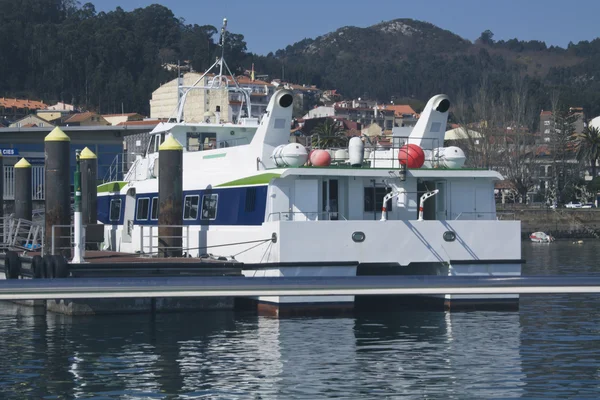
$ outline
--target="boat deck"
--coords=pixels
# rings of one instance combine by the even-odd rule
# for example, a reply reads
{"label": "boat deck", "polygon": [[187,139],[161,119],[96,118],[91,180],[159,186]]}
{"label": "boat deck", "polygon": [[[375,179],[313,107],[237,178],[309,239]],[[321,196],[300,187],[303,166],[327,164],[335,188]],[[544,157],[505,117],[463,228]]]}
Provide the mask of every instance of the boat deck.
{"label": "boat deck", "polygon": [[[101,264],[109,262],[116,264],[152,264],[156,263],[193,264],[222,264],[233,265],[237,262],[229,260],[218,260],[211,258],[174,257],[165,258],[148,256],[143,254],[108,251],[86,251],[84,257],[85,264]],[[41,255],[41,252],[27,252],[23,258],[32,258],[37,255]],[[1,254],[0,259],[5,257]]]}

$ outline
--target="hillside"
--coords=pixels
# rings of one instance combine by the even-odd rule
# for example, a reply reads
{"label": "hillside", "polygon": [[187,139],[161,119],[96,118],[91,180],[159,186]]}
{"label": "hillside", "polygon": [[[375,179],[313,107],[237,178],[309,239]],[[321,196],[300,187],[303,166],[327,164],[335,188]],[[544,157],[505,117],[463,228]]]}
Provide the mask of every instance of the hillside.
{"label": "hillside", "polygon": [[365,28],[345,27],[314,39],[306,39],[267,56],[264,65],[268,70],[271,63],[277,66],[268,71],[279,76],[282,63],[286,66],[286,78],[300,80],[338,89],[347,97],[367,97],[385,101],[416,98],[423,101],[436,93],[446,93],[453,97],[459,95],[470,97],[477,90],[484,76],[490,81],[494,96],[500,98],[506,94],[513,75],[527,75],[532,97],[538,108],[549,108],[549,92],[559,91],[564,106],[583,106],[590,116],[600,114],[600,99],[598,79],[588,72],[600,66],[596,55],[600,48],[598,40],[571,45],[566,49],[555,47],[548,48],[545,43],[537,41],[524,42],[516,39],[494,42],[491,38],[483,38],[473,43],[445,30],[428,23],[409,19],[397,19]]}
{"label": "hillside", "polygon": [[[436,93],[445,93],[454,98],[472,98],[485,79],[491,96],[500,100],[510,94],[512,81],[516,75],[526,75],[531,110],[548,109],[550,93],[559,91],[563,106],[583,106],[588,116],[600,115],[600,39],[570,45],[567,49],[546,46],[543,42],[513,40],[494,42],[490,31],[474,43],[429,23],[407,19],[397,19],[364,28],[346,26],[323,36],[305,39],[267,56],[260,56],[247,52],[244,36],[238,33],[229,33],[227,47],[227,62],[236,73],[241,73],[253,64],[259,73],[297,83],[313,84],[325,89],[337,89],[346,97],[363,97],[385,102],[393,100],[421,103]],[[194,70],[201,71],[210,66],[218,52],[218,28],[208,25],[186,24],[167,8],[157,4],[127,12],[119,8],[110,12],[97,12],[91,3],[80,6],[75,0],[0,0],[0,77],[0,96],[41,99],[47,102],[62,100],[86,109],[109,113],[124,110],[147,114],[152,91],[176,74],[161,67],[162,63],[175,63],[179,60],[190,60]]]}

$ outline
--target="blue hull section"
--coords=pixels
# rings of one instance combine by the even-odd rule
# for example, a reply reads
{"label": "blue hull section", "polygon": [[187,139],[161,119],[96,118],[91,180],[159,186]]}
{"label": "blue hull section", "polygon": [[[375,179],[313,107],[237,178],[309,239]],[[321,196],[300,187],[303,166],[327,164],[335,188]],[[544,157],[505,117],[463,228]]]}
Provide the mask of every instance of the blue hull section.
{"label": "blue hull section", "polygon": [[[268,185],[262,186],[218,188],[203,190],[184,191],[184,225],[260,225],[264,222],[266,206]],[[98,213],[98,220],[104,224],[117,225],[123,225],[126,199],[126,195],[114,194],[116,195],[99,196],[97,201]],[[158,225],[158,220],[151,218],[159,214],[151,209],[159,202],[151,200],[158,197],[158,193],[138,193],[136,197],[136,206],[134,224],[147,226]],[[216,211],[213,219],[201,219],[205,196],[216,195]],[[119,212],[118,221],[113,214],[113,220],[109,219],[111,200],[120,200],[122,205]],[[186,196],[188,199],[198,195],[195,205],[196,209],[190,213],[189,206],[186,212],[185,202]],[[142,212],[138,209],[143,203],[138,199],[148,199]]]}

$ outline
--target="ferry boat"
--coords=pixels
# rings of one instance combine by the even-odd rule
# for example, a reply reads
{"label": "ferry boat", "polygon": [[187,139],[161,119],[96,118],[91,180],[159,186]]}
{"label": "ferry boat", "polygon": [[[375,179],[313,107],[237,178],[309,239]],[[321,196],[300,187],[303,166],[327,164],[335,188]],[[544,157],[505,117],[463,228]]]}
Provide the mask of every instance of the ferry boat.
{"label": "ferry boat", "polygon": [[[292,91],[280,86],[273,95],[261,120],[240,118],[237,123],[221,122],[218,118],[202,123],[187,123],[182,119],[161,123],[151,132],[147,152],[136,159],[123,180],[98,186],[98,220],[105,225],[105,249],[122,252],[153,254],[158,245],[158,145],[166,140],[179,142],[183,147],[183,198],[184,252],[193,257],[202,257],[209,253],[242,262],[245,277],[303,276],[310,277],[376,275],[521,276],[520,222],[499,220],[496,214],[493,182],[503,179],[499,172],[464,168],[465,154],[457,147],[442,147],[450,103],[448,96],[436,95],[429,100],[416,125],[407,137],[394,136],[392,146],[368,152],[360,137],[350,139],[347,160],[332,163],[328,149],[310,149],[289,141],[294,98]],[[278,310],[284,306],[353,308],[354,296],[293,296],[255,298],[262,310]],[[452,308],[463,304],[518,305],[518,295],[482,295],[441,295],[437,298]]]}

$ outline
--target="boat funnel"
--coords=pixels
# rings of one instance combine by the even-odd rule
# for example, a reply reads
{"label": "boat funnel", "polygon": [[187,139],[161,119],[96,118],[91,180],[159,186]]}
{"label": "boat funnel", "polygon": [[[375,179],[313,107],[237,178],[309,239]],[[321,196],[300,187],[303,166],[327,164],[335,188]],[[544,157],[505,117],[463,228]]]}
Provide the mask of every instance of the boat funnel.
{"label": "boat funnel", "polygon": [[443,147],[449,108],[450,108],[450,102],[448,96],[443,94],[439,94],[430,99],[424,109],[418,121],[409,136],[409,143],[416,144],[420,146],[423,150],[432,150],[436,148]]}

